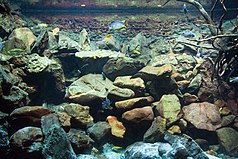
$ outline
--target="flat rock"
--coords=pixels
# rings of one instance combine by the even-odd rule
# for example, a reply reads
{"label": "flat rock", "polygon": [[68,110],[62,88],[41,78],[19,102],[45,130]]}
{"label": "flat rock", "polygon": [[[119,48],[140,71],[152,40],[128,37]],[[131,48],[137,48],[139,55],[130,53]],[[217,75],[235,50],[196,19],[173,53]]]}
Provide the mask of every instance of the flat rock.
{"label": "flat rock", "polygon": [[204,103],[193,103],[187,106],[184,106],[182,110],[183,110],[184,115],[184,119],[188,121],[193,124],[196,128],[200,129],[204,129],[210,131],[214,131],[218,128],[221,127],[221,119],[219,111],[217,106],[213,104],[206,102],[202,102]]}
{"label": "flat rock", "polygon": [[23,106],[25,107],[18,108],[13,111],[10,115],[12,117],[16,118],[26,116],[30,116],[38,118],[40,118],[45,115],[50,114],[50,110],[44,107],[40,106]]}
{"label": "flat rock", "polygon": [[165,76],[169,76],[171,75],[174,68],[173,69],[172,65],[167,64],[165,65],[164,65],[160,67],[149,66],[145,66],[145,67],[138,71],[138,73],[137,73],[132,77],[139,77],[143,79],[144,81],[153,80],[160,78],[167,77]]}
{"label": "flat rock", "polygon": [[152,121],[154,117],[154,114],[151,106],[145,106],[147,107],[140,108],[136,108],[129,111],[126,111],[126,112],[122,114],[122,119],[127,122],[132,123],[139,123],[143,121]]}
{"label": "flat rock", "polygon": [[106,50],[97,50],[93,51],[81,51],[76,53],[75,56],[79,58],[100,58],[98,59],[103,58],[112,58],[125,57],[125,55],[121,53],[116,51]]}
{"label": "flat rock", "polygon": [[115,105],[116,108],[121,110],[124,111],[130,110],[134,108],[137,108],[145,106],[150,105],[154,100],[152,96],[147,96],[149,97],[142,97],[134,98],[126,100],[116,102]]}
{"label": "flat rock", "polygon": [[114,97],[121,98],[130,98],[134,96],[135,94],[132,90],[124,88],[120,88],[116,86],[113,85],[113,82],[106,78],[105,81],[102,76],[103,75],[97,74],[89,74],[82,77],[71,84],[68,89],[66,93],[66,98],[67,98],[72,101],[83,104],[94,100],[95,99],[101,98],[101,99],[105,98],[109,95],[116,96]]}
{"label": "flat rock", "polygon": [[140,93],[144,92],[145,88],[145,84],[143,80],[140,78],[132,78],[132,76],[121,76],[117,77],[113,83],[114,85],[119,87],[122,88],[128,88],[133,90],[134,92],[139,94]]}

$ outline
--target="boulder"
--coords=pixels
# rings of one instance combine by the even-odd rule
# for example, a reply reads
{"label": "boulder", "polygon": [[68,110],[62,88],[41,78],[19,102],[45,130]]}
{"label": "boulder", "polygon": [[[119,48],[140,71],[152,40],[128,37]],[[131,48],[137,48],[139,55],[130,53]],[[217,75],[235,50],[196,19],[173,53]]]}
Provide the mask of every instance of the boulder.
{"label": "boulder", "polygon": [[193,94],[197,92],[199,89],[202,83],[202,76],[203,75],[200,74],[196,75],[192,81],[190,83],[187,88],[189,93]]}
{"label": "boulder", "polygon": [[115,107],[121,111],[125,111],[130,110],[134,108],[137,108],[145,106],[150,105],[154,100],[152,96],[147,96],[149,97],[141,97],[129,99],[127,100],[119,101],[115,103]]}
{"label": "boulder", "polygon": [[134,96],[135,95],[133,91],[129,89],[124,88],[120,88],[113,85],[113,82],[106,78],[105,81],[102,76],[103,75],[95,74],[89,74],[82,77],[71,84],[68,89],[66,93],[66,98],[72,101],[82,104],[94,101],[96,99],[103,99],[107,97],[108,96],[113,96],[120,99],[121,98],[130,98]]}
{"label": "boulder", "polygon": [[228,126],[229,125],[235,120],[236,116],[234,115],[226,115],[228,116],[223,116],[222,119],[221,123],[222,127]]}
{"label": "boulder", "polygon": [[163,139],[172,145],[172,149],[171,150],[166,152],[162,157],[167,159],[180,158],[178,159],[189,158],[189,157],[191,158],[208,159],[207,155],[205,153],[195,141],[190,137],[186,135],[181,136],[166,134]]}
{"label": "boulder", "polygon": [[10,115],[11,119],[10,125],[11,123],[10,129],[9,129],[11,133],[13,133],[22,128],[29,126],[33,126],[40,127],[41,123],[41,117],[45,115],[50,114],[50,112],[48,109],[41,106],[25,106],[23,107],[15,109]]}
{"label": "boulder", "polygon": [[219,111],[217,106],[213,104],[206,102],[202,102],[204,103],[193,103],[189,105],[183,107],[182,112],[183,110],[184,115],[184,119],[188,121],[194,125],[197,129],[202,129],[210,131],[214,131],[218,128],[221,127],[221,119]]}
{"label": "boulder", "polygon": [[128,146],[123,154],[123,159],[154,159],[162,159],[159,153],[158,148],[158,144],[156,143],[153,144],[149,143],[137,142],[133,144],[129,146]]}
{"label": "boulder", "polygon": [[94,143],[94,141],[87,135],[85,131],[74,129],[69,129],[71,130],[67,133],[68,135],[69,141],[70,141],[74,150],[76,154],[83,153],[84,153],[91,150]]}
{"label": "boulder", "polygon": [[137,34],[134,38],[133,37],[129,43],[129,52],[133,52],[133,50],[137,50],[141,52],[142,52],[144,48],[146,45],[147,40],[145,36],[141,33]]}
{"label": "boulder", "polygon": [[96,145],[99,146],[105,144],[108,140],[110,136],[111,127],[110,126],[107,122],[98,122],[96,123],[87,129],[87,132],[92,139],[94,140]]}
{"label": "boulder", "polygon": [[188,72],[188,71],[192,71],[196,64],[197,63],[194,57],[190,55],[182,54],[177,54],[173,55],[161,55],[155,56],[152,60],[149,65],[152,66],[156,67],[160,67],[166,64],[169,64],[172,65],[175,69],[176,67],[176,71],[182,74],[184,74]]}
{"label": "boulder", "polygon": [[177,96],[173,94],[169,95],[163,95],[159,102],[158,103],[156,107],[157,112],[164,118],[167,120],[167,125],[169,125],[174,122],[178,120],[181,117],[179,116],[181,109],[181,105]]}
{"label": "boulder", "polygon": [[[103,67],[103,71],[107,76],[109,78],[112,80],[113,80],[118,76],[131,76],[135,74],[137,72],[142,68],[146,65],[145,64],[138,60],[132,58],[126,57],[121,57],[119,58],[115,58],[109,59]],[[129,70],[131,71],[128,71]]]}
{"label": "boulder", "polygon": [[144,81],[140,78],[132,78],[132,76],[121,76],[117,77],[113,83],[114,85],[119,87],[122,88],[127,88],[131,89],[137,94],[143,94],[145,89],[145,85]]}
{"label": "boulder", "polygon": [[25,157],[31,155],[29,154],[39,153],[38,155],[40,154],[42,147],[43,139],[43,135],[41,129],[37,127],[25,127],[15,132],[10,138],[10,143],[12,152],[13,151],[15,150],[17,154],[13,154],[16,155],[21,155],[22,157],[25,156]]}
{"label": "boulder", "polygon": [[80,51],[80,47],[78,43],[67,36],[62,33],[64,32],[59,32],[59,43],[58,41],[59,48],[59,52],[62,53],[75,53],[79,51]]}
{"label": "boulder", "polygon": [[231,156],[238,157],[238,141],[237,143],[238,136],[238,132],[232,128],[226,127],[219,129],[215,132],[217,132],[218,140],[220,144],[227,154]]}
{"label": "boulder", "polygon": [[171,65],[167,64],[160,67],[148,66],[146,66],[137,72],[133,77],[139,77],[143,79],[144,81],[148,81],[155,80],[160,78],[164,78],[171,75],[173,71],[174,68]]}
{"label": "boulder", "polygon": [[[6,50],[10,50],[16,48],[20,49],[27,50],[29,51],[31,46],[36,39],[35,35],[32,32],[29,28],[24,27],[22,28],[17,28],[10,34],[9,39],[5,45],[6,46]],[[18,46],[15,46],[14,40],[15,41],[21,41],[22,44]]]}
{"label": "boulder", "polygon": [[148,129],[144,135],[143,140],[144,142],[148,142],[152,143],[157,142],[163,139],[164,134],[166,130],[166,119],[163,118],[159,116],[157,116],[152,123],[152,124],[149,129]]}
{"label": "boulder", "polygon": [[83,58],[81,59],[86,58],[105,59],[105,58],[107,59],[114,58],[119,59],[117,58],[125,57],[125,55],[121,53],[116,51],[106,50],[96,50],[94,51],[81,51],[76,53],[75,56],[78,58]]}
{"label": "boulder", "polygon": [[26,69],[29,73],[38,73],[42,72],[51,64],[51,60],[46,57],[41,57],[37,54],[35,53],[28,56],[28,57]]}
{"label": "boulder", "polygon": [[114,136],[119,138],[123,138],[126,131],[126,129],[122,123],[123,122],[118,121],[116,117],[114,116],[108,116],[107,119],[106,119],[109,124],[111,128],[111,134]]}
{"label": "boulder", "polygon": [[42,125],[42,130],[44,135],[44,139],[42,153],[44,157],[44,158],[59,159],[63,159],[68,158],[73,159],[77,159],[75,152],[74,152],[69,139],[66,132],[61,128],[57,117],[55,115],[51,114],[49,115],[43,116],[41,121]]}
{"label": "boulder", "polygon": [[61,103],[63,104],[53,106],[53,107],[48,108],[52,110],[52,111],[59,112],[63,112],[67,114],[67,116],[64,116],[68,119],[66,120],[70,120],[71,124],[71,126],[75,127],[84,128],[89,124],[91,124],[93,122],[93,118],[89,113],[90,108],[87,106],[83,106],[79,104],[73,103]]}
{"label": "boulder", "polygon": [[151,106],[145,106],[147,107],[137,108],[133,109],[122,114],[122,117],[123,121],[130,123],[139,123],[145,121],[152,121],[154,117],[154,114]]}

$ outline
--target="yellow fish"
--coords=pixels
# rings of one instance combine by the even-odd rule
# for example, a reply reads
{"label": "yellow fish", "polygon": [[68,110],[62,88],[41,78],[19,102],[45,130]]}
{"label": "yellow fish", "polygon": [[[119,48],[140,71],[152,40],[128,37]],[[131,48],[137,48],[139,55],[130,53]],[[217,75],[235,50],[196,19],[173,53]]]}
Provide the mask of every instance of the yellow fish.
{"label": "yellow fish", "polygon": [[141,55],[141,52],[137,50],[133,50],[133,54],[134,53],[138,55]]}

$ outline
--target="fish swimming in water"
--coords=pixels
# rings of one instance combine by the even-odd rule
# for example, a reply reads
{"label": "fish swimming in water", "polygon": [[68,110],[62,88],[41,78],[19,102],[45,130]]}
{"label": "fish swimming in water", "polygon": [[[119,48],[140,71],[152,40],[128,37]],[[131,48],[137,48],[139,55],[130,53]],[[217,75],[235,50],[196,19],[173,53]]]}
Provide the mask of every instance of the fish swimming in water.
{"label": "fish swimming in water", "polygon": [[184,36],[186,38],[194,38],[195,36],[195,34],[191,31],[187,32],[186,32],[181,35]]}
{"label": "fish swimming in water", "polygon": [[111,101],[106,97],[102,102],[102,108],[103,110],[107,109],[111,109],[113,107],[109,106],[111,105]]}
{"label": "fish swimming in water", "polygon": [[3,46],[2,42],[0,42],[0,52],[2,50]]}
{"label": "fish swimming in water", "polygon": [[128,26],[128,24],[126,20],[122,21],[115,21],[110,24],[109,27],[110,30],[125,30]]}
{"label": "fish swimming in water", "polygon": [[229,80],[229,82],[233,84],[238,83],[238,77],[231,77]]}
{"label": "fish swimming in water", "polygon": [[103,80],[107,80],[105,79],[107,78],[104,72],[101,73]]}
{"label": "fish swimming in water", "polygon": [[186,13],[187,15],[188,11],[186,4],[183,4],[182,11],[185,15]]}
{"label": "fish swimming in water", "polygon": [[31,29],[43,29],[48,27],[48,24],[44,23],[40,23],[40,24],[35,25],[37,26],[31,27]]}
{"label": "fish swimming in water", "polygon": [[203,57],[204,55],[203,54],[203,50],[202,46],[199,46],[198,50],[197,51],[196,57],[199,58]]}

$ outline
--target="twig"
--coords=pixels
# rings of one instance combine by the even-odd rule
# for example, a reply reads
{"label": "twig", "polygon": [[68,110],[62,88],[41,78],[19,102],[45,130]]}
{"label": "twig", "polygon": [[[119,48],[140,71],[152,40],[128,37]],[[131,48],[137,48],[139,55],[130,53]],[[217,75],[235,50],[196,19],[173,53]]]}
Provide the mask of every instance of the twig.
{"label": "twig", "polygon": [[224,35],[219,35],[213,36],[203,39],[193,40],[192,38],[191,41],[193,41],[202,42],[211,40],[219,38],[228,37],[238,37],[238,34],[222,34]]}

